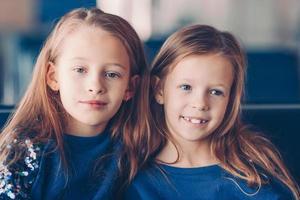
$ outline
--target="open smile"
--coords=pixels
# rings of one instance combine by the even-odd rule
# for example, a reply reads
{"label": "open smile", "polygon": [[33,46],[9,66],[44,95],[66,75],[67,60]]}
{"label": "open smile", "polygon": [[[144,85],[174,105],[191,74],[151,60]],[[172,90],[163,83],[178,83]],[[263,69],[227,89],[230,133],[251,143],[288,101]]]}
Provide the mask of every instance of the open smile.
{"label": "open smile", "polygon": [[188,122],[192,123],[193,124],[204,124],[208,123],[209,120],[205,119],[197,118],[193,117],[181,116],[181,118]]}

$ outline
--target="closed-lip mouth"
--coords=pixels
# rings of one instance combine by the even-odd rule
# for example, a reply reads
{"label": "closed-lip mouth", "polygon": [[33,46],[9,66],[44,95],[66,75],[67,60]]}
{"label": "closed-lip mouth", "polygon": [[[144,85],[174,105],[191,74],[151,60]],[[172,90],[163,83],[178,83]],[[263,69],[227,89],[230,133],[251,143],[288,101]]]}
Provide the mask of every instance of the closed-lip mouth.
{"label": "closed-lip mouth", "polygon": [[79,101],[79,103],[88,104],[105,105],[108,103],[103,101],[97,100],[81,100],[83,101]]}

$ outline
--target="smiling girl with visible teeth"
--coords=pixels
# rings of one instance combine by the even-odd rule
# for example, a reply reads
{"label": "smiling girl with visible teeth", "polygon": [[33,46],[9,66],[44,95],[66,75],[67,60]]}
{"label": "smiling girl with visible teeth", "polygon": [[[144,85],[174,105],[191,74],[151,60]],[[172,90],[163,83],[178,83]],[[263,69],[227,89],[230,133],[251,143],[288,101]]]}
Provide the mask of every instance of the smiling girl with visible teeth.
{"label": "smiling girl with visible teeth", "polygon": [[255,200],[299,199],[299,189],[281,160],[278,152],[269,140],[248,129],[240,120],[240,107],[244,84],[244,74],[246,70],[244,56],[239,44],[232,34],[220,31],[210,26],[195,25],[179,30],[168,38],[154,60],[151,71],[151,85],[149,93],[149,104],[152,121],[149,122],[151,130],[148,135],[134,136],[141,139],[132,144],[132,151],[128,153],[131,157],[139,162],[141,170],[126,191],[126,199],[141,199],[145,200],[156,199],[195,199],[218,200],[250,199]]}

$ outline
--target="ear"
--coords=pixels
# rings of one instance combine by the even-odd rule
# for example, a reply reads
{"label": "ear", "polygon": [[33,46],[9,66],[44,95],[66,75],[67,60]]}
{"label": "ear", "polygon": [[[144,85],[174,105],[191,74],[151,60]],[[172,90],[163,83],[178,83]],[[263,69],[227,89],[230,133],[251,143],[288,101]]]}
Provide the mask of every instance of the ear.
{"label": "ear", "polygon": [[55,63],[49,62],[47,68],[46,80],[47,84],[53,91],[57,91],[59,90],[59,86],[57,76],[57,70],[55,65],[53,64]]}
{"label": "ear", "polygon": [[125,92],[123,99],[124,101],[128,101],[129,100],[133,97],[138,84],[139,84],[140,80],[140,76],[138,75],[133,75],[135,76],[131,77],[129,82],[128,87]]}
{"label": "ear", "polygon": [[156,76],[154,76],[151,80],[152,85],[154,89],[156,102],[159,104],[163,105],[164,103],[163,93],[162,82],[160,78]]}

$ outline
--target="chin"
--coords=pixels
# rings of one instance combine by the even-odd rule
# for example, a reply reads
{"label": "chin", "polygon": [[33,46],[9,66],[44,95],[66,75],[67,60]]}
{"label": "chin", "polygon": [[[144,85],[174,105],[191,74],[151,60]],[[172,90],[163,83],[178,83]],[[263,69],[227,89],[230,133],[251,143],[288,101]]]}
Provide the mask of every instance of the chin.
{"label": "chin", "polygon": [[101,121],[97,120],[95,120],[95,118],[91,119],[77,119],[78,122],[84,125],[91,126],[98,126],[104,123],[101,119]]}
{"label": "chin", "polygon": [[91,122],[86,122],[87,125],[92,126],[102,126],[100,125],[104,124],[104,122],[100,122],[96,121],[98,122],[92,121],[93,122],[89,121]]}
{"label": "chin", "polygon": [[198,135],[190,136],[192,135],[186,136],[180,136],[185,140],[191,142],[197,142],[202,141],[206,139],[207,139],[210,134],[209,133],[205,133],[205,134]]}

